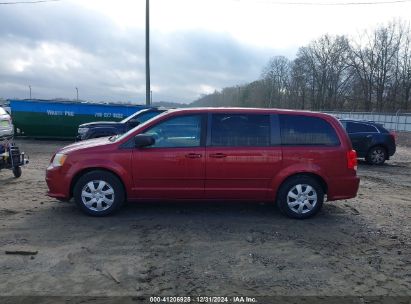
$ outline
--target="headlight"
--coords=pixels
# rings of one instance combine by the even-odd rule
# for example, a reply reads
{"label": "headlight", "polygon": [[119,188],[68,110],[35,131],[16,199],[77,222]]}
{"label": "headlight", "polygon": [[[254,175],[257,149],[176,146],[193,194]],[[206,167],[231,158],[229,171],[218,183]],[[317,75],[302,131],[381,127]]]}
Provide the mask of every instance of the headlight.
{"label": "headlight", "polygon": [[81,135],[86,133],[89,129],[90,128],[78,128],[78,133],[81,134]]}
{"label": "headlight", "polygon": [[52,166],[55,167],[59,167],[63,165],[67,157],[67,155],[59,153],[57,153],[54,157],[52,162]]}

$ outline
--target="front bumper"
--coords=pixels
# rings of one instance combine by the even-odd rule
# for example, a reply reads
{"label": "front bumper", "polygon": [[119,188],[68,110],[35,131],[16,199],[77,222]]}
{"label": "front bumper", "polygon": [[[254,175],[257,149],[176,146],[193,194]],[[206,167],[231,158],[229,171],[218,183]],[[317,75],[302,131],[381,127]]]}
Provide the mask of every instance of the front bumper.
{"label": "front bumper", "polygon": [[84,134],[77,134],[77,135],[75,139],[75,141],[81,141],[85,139],[86,135],[86,133],[82,133]]}
{"label": "front bumper", "polygon": [[21,152],[18,159],[18,163],[14,163],[15,167],[16,165],[19,166],[24,166],[29,164],[29,159],[27,155],[23,152]]}
{"label": "front bumper", "polygon": [[14,133],[14,131],[13,127],[9,127],[5,128],[4,127],[0,128],[0,140],[1,138],[5,138],[5,139],[13,137]]}
{"label": "front bumper", "polygon": [[60,200],[68,200],[71,198],[70,187],[71,184],[69,179],[62,173],[61,167],[49,167],[46,172],[46,178],[45,178],[49,191],[48,189],[47,195],[51,197],[56,198]]}

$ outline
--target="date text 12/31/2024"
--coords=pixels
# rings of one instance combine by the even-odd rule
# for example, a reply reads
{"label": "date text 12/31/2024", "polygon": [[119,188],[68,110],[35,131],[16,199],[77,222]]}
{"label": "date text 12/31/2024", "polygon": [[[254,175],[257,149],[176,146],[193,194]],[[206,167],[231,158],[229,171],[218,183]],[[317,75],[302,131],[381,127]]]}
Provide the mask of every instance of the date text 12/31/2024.
{"label": "date text 12/31/2024", "polygon": [[257,298],[240,296],[224,297],[199,296],[191,297],[185,297],[181,296],[171,297],[157,297],[153,296],[155,297],[150,297],[150,302],[153,303],[258,303]]}

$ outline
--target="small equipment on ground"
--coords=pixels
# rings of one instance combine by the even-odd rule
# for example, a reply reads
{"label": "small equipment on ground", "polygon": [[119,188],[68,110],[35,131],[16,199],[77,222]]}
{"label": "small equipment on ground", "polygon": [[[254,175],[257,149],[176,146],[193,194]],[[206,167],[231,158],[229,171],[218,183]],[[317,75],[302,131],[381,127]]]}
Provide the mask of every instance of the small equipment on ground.
{"label": "small equipment on ground", "polygon": [[15,178],[19,178],[22,173],[21,167],[29,163],[28,159],[24,152],[21,152],[14,142],[12,138],[0,138],[0,170],[5,169],[13,170],[12,171]]}

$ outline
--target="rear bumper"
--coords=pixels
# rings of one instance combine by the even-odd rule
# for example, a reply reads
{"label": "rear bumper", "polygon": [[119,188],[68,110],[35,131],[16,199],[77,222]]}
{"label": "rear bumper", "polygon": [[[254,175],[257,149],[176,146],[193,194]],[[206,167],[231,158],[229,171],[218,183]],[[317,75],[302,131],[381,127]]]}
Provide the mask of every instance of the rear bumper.
{"label": "rear bumper", "polygon": [[391,146],[388,148],[388,153],[389,157],[393,156],[395,154],[396,150],[396,146],[395,144]]}
{"label": "rear bumper", "polygon": [[49,191],[48,189],[47,195],[51,197],[56,198],[60,200],[68,200],[71,198],[70,189],[70,179],[65,176],[61,171],[61,168],[51,168],[49,167],[46,172],[46,178],[45,178]]}
{"label": "rear bumper", "polygon": [[348,199],[356,197],[359,187],[360,179],[356,175],[351,177],[339,178],[334,180],[328,184],[328,188],[327,199],[329,201]]}

